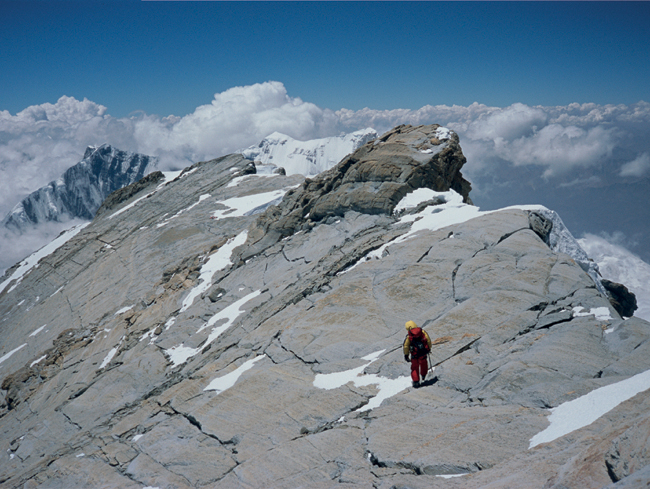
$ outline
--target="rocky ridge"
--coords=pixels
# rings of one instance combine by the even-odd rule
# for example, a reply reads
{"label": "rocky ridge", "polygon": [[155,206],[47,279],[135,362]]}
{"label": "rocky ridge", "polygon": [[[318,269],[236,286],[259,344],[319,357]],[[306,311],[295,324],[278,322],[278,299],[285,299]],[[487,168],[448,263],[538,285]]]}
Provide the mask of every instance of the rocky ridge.
{"label": "rocky ridge", "polygon": [[[621,317],[582,265],[550,246],[551,220],[531,209],[510,209],[482,214],[469,204],[469,185],[459,172],[464,161],[456,135],[437,126],[400,127],[367,144],[330,171],[309,181],[298,175],[258,175],[250,161],[237,154],[196,164],[168,183],[154,177],[112,197],[91,224],[0,294],[0,395],[0,484],[7,487],[414,487],[630,487],[647,473],[648,394],[643,391],[583,428],[530,448],[530,440],[548,426],[549,409],[650,369],[650,325],[641,319]],[[434,340],[434,375],[422,389],[412,389],[400,348],[407,318],[423,326]]]}

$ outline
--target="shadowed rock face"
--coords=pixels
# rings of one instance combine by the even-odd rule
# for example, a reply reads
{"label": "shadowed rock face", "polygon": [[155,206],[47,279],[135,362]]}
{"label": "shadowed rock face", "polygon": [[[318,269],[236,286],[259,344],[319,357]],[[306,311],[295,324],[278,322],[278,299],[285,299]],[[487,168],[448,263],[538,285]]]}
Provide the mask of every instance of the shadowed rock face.
{"label": "shadowed rock face", "polygon": [[[0,484],[7,487],[272,487],[369,487],[455,488],[601,487],[643,476],[650,396],[644,391],[583,428],[529,450],[530,439],[548,426],[549,409],[650,368],[650,324],[637,318],[622,319],[583,269],[570,256],[552,251],[545,242],[549,226],[526,211],[509,209],[408,235],[426,217],[399,219],[392,210],[409,188],[433,186],[442,173],[449,188],[463,188],[458,171],[448,169],[440,159],[448,147],[450,166],[461,165],[455,136],[437,146],[430,128],[400,128],[363,147],[356,165],[348,158],[330,172],[306,183],[301,176],[259,176],[242,156],[232,155],[196,165],[165,185],[154,177],[113,197],[90,225],[21,278],[10,280],[0,294]],[[437,367],[422,389],[412,389],[401,350],[406,320],[414,320],[435,340],[430,362]],[[424,213],[446,214],[441,199],[432,199]],[[396,157],[372,164],[382,146]],[[349,208],[339,205],[352,187],[358,192]],[[444,480],[439,475],[461,473],[465,476]],[[265,241],[264,226],[274,235]],[[386,197],[378,208],[377,192]]]}
{"label": "shadowed rock face", "polygon": [[637,309],[637,303],[635,295],[631,292],[623,285],[604,279],[602,281],[603,285],[609,294],[610,296],[610,301],[619,314],[626,317],[631,317]]}

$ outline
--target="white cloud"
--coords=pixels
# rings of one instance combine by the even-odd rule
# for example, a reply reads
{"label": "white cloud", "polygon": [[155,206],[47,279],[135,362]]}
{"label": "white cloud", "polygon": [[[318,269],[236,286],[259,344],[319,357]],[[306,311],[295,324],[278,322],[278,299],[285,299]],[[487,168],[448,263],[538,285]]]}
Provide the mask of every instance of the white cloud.
{"label": "white cloud", "polygon": [[536,164],[545,168],[543,175],[547,177],[563,174],[576,167],[584,167],[596,165],[612,153],[615,143],[614,130],[598,126],[593,128],[583,129],[576,126],[562,126],[558,124],[549,124],[529,137],[522,137],[513,141],[509,144],[497,144],[497,154],[516,165]]}
{"label": "white cloud", "polygon": [[459,133],[463,150],[468,160],[463,173],[475,183],[475,193],[486,192],[488,180],[507,184],[511,166],[528,166],[531,175],[544,176],[551,180],[559,177],[577,187],[594,181],[584,169],[605,168],[600,174],[603,179],[647,175],[650,171],[650,104],[645,102],[629,105],[574,104],[548,107],[516,104],[504,108],[475,103],[468,106],[427,105],[418,109],[375,110],[371,109],[331,111],[289,95],[281,82],[267,82],[249,86],[235,87],[215,95],[213,100],[183,117],[140,114],[118,119],[110,116],[108,108],[86,99],[80,101],[64,95],[55,103],[29,107],[15,115],[0,110],[0,218],[29,193],[57,178],[68,168],[80,160],[87,146],[108,143],[125,150],[158,156],[160,170],[179,169],[193,162],[209,159],[249,147],[276,131],[300,140],[333,136],[373,126],[380,134],[399,124],[441,124]]}
{"label": "white cloud", "polygon": [[636,295],[638,308],[634,315],[650,322],[650,265],[620,245],[621,241],[629,245],[624,235],[618,233],[613,236],[598,236],[591,234],[587,234],[577,241],[585,251],[598,265],[602,276],[607,279],[624,285]]}
{"label": "white cloud", "polygon": [[[372,126],[380,133],[398,124],[421,124],[440,123],[456,131],[461,139],[461,145],[468,161],[464,172],[471,176],[483,171],[494,173],[495,165],[534,165],[539,167],[539,174],[547,178],[565,177],[573,171],[605,165],[616,176],[622,155],[634,150],[637,154],[649,151],[650,145],[647,135],[650,130],[650,103],[642,102],[630,105],[570,104],[566,106],[529,106],[519,103],[503,108],[475,103],[469,106],[426,106],[416,110],[400,109],[379,111],[366,108],[358,111],[342,109],[336,112],[341,126],[348,130]],[[629,171],[645,169],[641,159],[641,168],[631,166]]]}
{"label": "white cloud", "polygon": [[503,109],[496,109],[482,114],[475,120],[470,123],[464,132],[470,139],[495,140],[505,140],[509,141],[534,134],[538,128],[545,126],[548,116],[542,109],[518,103]]}
{"label": "white cloud", "polygon": [[234,152],[256,143],[273,132],[277,131],[301,140],[330,135],[335,132],[336,119],[333,113],[296,98],[289,97],[284,86],[278,82],[268,82],[244,87],[235,87],[215,95],[211,104],[200,106],[190,115],[172,120],[147,116],[135,122],[134,127],[137,150],[147,154],[162,155],[170,153],[190,161],[206,159]]}
{"label": "white cloud", "polygon": [[198,107],[193,113],[183,117],[170,116],[162,118],[145,114],[119,119],[109,116],[106,107],[87,100],[79,101],[71,97],[62,97],[54,104],[47,103],[27,108],[14,116],[6,111],[0,111],[0,218],[4,216],[16,203],[31,192],[57,178],[69,167],[80,161],[86,146],[108,143],[125,150],[160,156],[160,169],[178,169],[197,161],[209,159],[240,150],[258,142],[271,133],[278,131],[301,140],[338,134],[337,117],[330,111],[288,95],[283,84],[278,82],[268,82],[244,87],[235,87],[215,95],[212,103]]}
{"label": "white cloud", "polygon": [[621,167],[620,176],[623,177],[640,177],[644,176],[648,174],[650,170],[650,153],[642,153],[635,159],[625,164]]}

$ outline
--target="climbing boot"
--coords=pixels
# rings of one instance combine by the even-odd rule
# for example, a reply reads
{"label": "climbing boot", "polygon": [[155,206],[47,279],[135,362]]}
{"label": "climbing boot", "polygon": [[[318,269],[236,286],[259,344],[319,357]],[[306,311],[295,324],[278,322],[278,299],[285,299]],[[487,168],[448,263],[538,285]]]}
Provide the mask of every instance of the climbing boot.
{"label": "climbing boot", "polygon": [[420,382],[418,381],[413,381],[412,384],[413,388],[418,388],[420,386]]}

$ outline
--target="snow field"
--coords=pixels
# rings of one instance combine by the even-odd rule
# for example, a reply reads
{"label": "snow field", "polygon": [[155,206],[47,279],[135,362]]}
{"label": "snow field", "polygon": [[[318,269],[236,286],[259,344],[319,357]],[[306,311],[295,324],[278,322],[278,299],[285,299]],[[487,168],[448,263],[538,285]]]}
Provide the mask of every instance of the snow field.
{"label": "snow field", "polygon": [[576,430],[589,425],[621,403],[650,388],[650,369],[625,380],[596,389],[585,395],[551,409],[551,414],[548,418],[550,425],[544,430],[530,439],[529,449],[541,444],[550,442]]}
{"label": "snow field", "polygon": [[305,141],[296,140],[279,132],[275,132],[268,136],[259,144],[250,147],[240,152],[244,157],[250,160],[260,162],[264,165],[276,165],[285,169],[287,175],[300,174],[307,176],[313,176],[331,168],[367,141],[377,137],[377,133],[372,128],[367,128],[346,135]]}
{"label": "snow field", "polygon": [[397,394],[410,386],[411,382],[410,376],[403,376],[396,379],[390,379],[373,374],[361,375],[364,369],[378,359],[385,350],[381,350],[365,356],[361,359],[368,361],[364,365],[344,371],[327,374],[317,374],[312,384],[317,388],[329,390],[343,386],[349,382],[353,382],[358,387],[372,385],[376,385],[379,392],[376,396],[372,397],[366,405],[356,410],[356,412],[361,412],[373,409],[380,406],[383,401]]}

